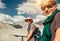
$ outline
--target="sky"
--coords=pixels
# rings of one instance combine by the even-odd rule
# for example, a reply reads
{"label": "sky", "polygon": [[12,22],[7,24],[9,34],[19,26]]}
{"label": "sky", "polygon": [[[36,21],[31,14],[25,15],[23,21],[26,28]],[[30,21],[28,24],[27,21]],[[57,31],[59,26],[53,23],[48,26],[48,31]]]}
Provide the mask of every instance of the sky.
{"label": "sky", "polygon": [[[23,22],[24,19],[32,17],[30,18],[33,18],[34,22],[37,22],[45,20],[47,17],[44,15],[43,15],[39,5],[34,2],[36,1],[30,0],[0,0],[0,21],[11,23],[11,24],[15,22]],[[59,7],[60,3],[60,0],[56,0],[58,4],[58,9],[60,9],[60,5]]]}

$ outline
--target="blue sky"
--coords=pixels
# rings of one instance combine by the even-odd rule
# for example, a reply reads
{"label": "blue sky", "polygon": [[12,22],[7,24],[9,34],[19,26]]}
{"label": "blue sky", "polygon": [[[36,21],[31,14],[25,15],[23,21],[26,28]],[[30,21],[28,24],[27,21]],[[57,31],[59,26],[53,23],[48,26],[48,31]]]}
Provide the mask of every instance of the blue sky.
{"label": "blue sky", "polygon": [[[40,20],[43,19],[40,17],[40,14],[43,17],[41,13],[42,13],[39,7],[35,6],[36,5],[28,1],[28,0],[0,0],[0,16],[2,17],[1,15],[6,16],[6,15],[10,16],[10,19],[11,17],[14,17],[14,19],[18,19],[16,21],[20,19],[21,20],[21,16],[22,18],[26,18],[26,17],[32,17],[32,18],[35,18],[34,20],[36,20],[37,21],[37,19],[39,20],[40,19]],[[60,0],[57,0],[57,3],[60,5]],[[60,9],[60,6],[59,6],[59,9]],[[41,18],[41,19],[40,19]]]}
{"label": "blue sky", "polygon": [[24,0],[2,0],[3,3],[7,5],[5,6],[8,8],[3,9],[2,8],[0,12],[2,12],[8,14],[12,16],[17,15],[17,10],[14,8],[17,8],[17,5],[22,3],[26,1]]}
{"label": "blue sky", "polygon": [[60,2],[60,0],[56,0],[58,1],[59,4]]}

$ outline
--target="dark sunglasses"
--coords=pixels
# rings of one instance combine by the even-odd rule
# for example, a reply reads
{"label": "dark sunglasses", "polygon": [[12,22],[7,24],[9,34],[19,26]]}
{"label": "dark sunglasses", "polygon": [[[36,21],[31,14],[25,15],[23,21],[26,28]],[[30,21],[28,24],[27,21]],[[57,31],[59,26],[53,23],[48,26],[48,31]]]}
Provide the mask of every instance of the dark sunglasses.
{"label": "dark sunglasses", "polygon": [[44,8],[48,8],[48,9],[53,7],[55,5],[48,5],[44,6],[41,6],[41,9],[44,10],[46,9]]}

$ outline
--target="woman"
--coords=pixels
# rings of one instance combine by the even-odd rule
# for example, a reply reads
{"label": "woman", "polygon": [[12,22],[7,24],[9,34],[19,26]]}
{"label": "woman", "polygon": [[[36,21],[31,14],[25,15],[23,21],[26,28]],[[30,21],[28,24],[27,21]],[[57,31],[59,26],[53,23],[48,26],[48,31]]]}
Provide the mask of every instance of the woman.
{"label": "woman", "polygon": [[43,25],[44,23],[44,28],[43,33],[41,39],[41,41],[60,41],[60,11],[56,9],[58,8],[57,7],[56,0],[41,0],[41,8],[44,14],[48,17],[44,22]]}

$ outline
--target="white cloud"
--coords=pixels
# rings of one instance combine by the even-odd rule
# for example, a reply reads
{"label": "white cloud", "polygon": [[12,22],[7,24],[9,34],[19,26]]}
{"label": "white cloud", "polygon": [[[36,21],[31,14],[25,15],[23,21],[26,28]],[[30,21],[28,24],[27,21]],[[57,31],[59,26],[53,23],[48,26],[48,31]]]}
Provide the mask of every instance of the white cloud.
{"label": "white cloud", "polygon": [[[0,13],[0,21],[6,23],[13,24],[19,22],[24,22],[24,21],[26,18],[24,16],[20,15],[13,16],[13,17],[9,15],[2,13]],[[39,14],[34,18],[33,19],[34,23],[41,22],[42,21],[43,22],[46,18],[46,16],[40,14],[39,16]],[[27,18],[28,18],[28,17],[27,16]]]}
{"label": "white cloud", "polygon": [[35,19],[34,18],[34,22],[44,22],[44,20],[48,17],[44,15],[39,14],[41,15],[37,15]]}
{"label": "white cloud", "polygon": [[12,24],[18,22],[23,22],[25,18],[26,17],[19,15],[18,17],[18,15],[13,17],[9,15],[2,13],[0,13],[0,21],[6,23]]}
{"label": "white cloud", "polygon": [[0,9],[6,8],[5,4],[1,2],[1,0],[0,1]]}
{"label": "white cloud", "polygon": [[18,15],[16,16],[14,16],[14,22],[23,22],[25,18],[24,16]]}
{"label": "white cloud", "polygon": [[28,1],[22,4],[20,4],[19,3],[18,8],[16,8],[18,12],[18,14],[26,14],[24,13],[29,14],[41,14],[43,12],[40,10],[40,6],[30,1]]}
{"label": "white cloud", "polygon": [[0,21],[5,22],[3,23],[8,23],[12,24],[13,22],[13,18],[10,16],[6,14],[2,13],[0,13]]}

